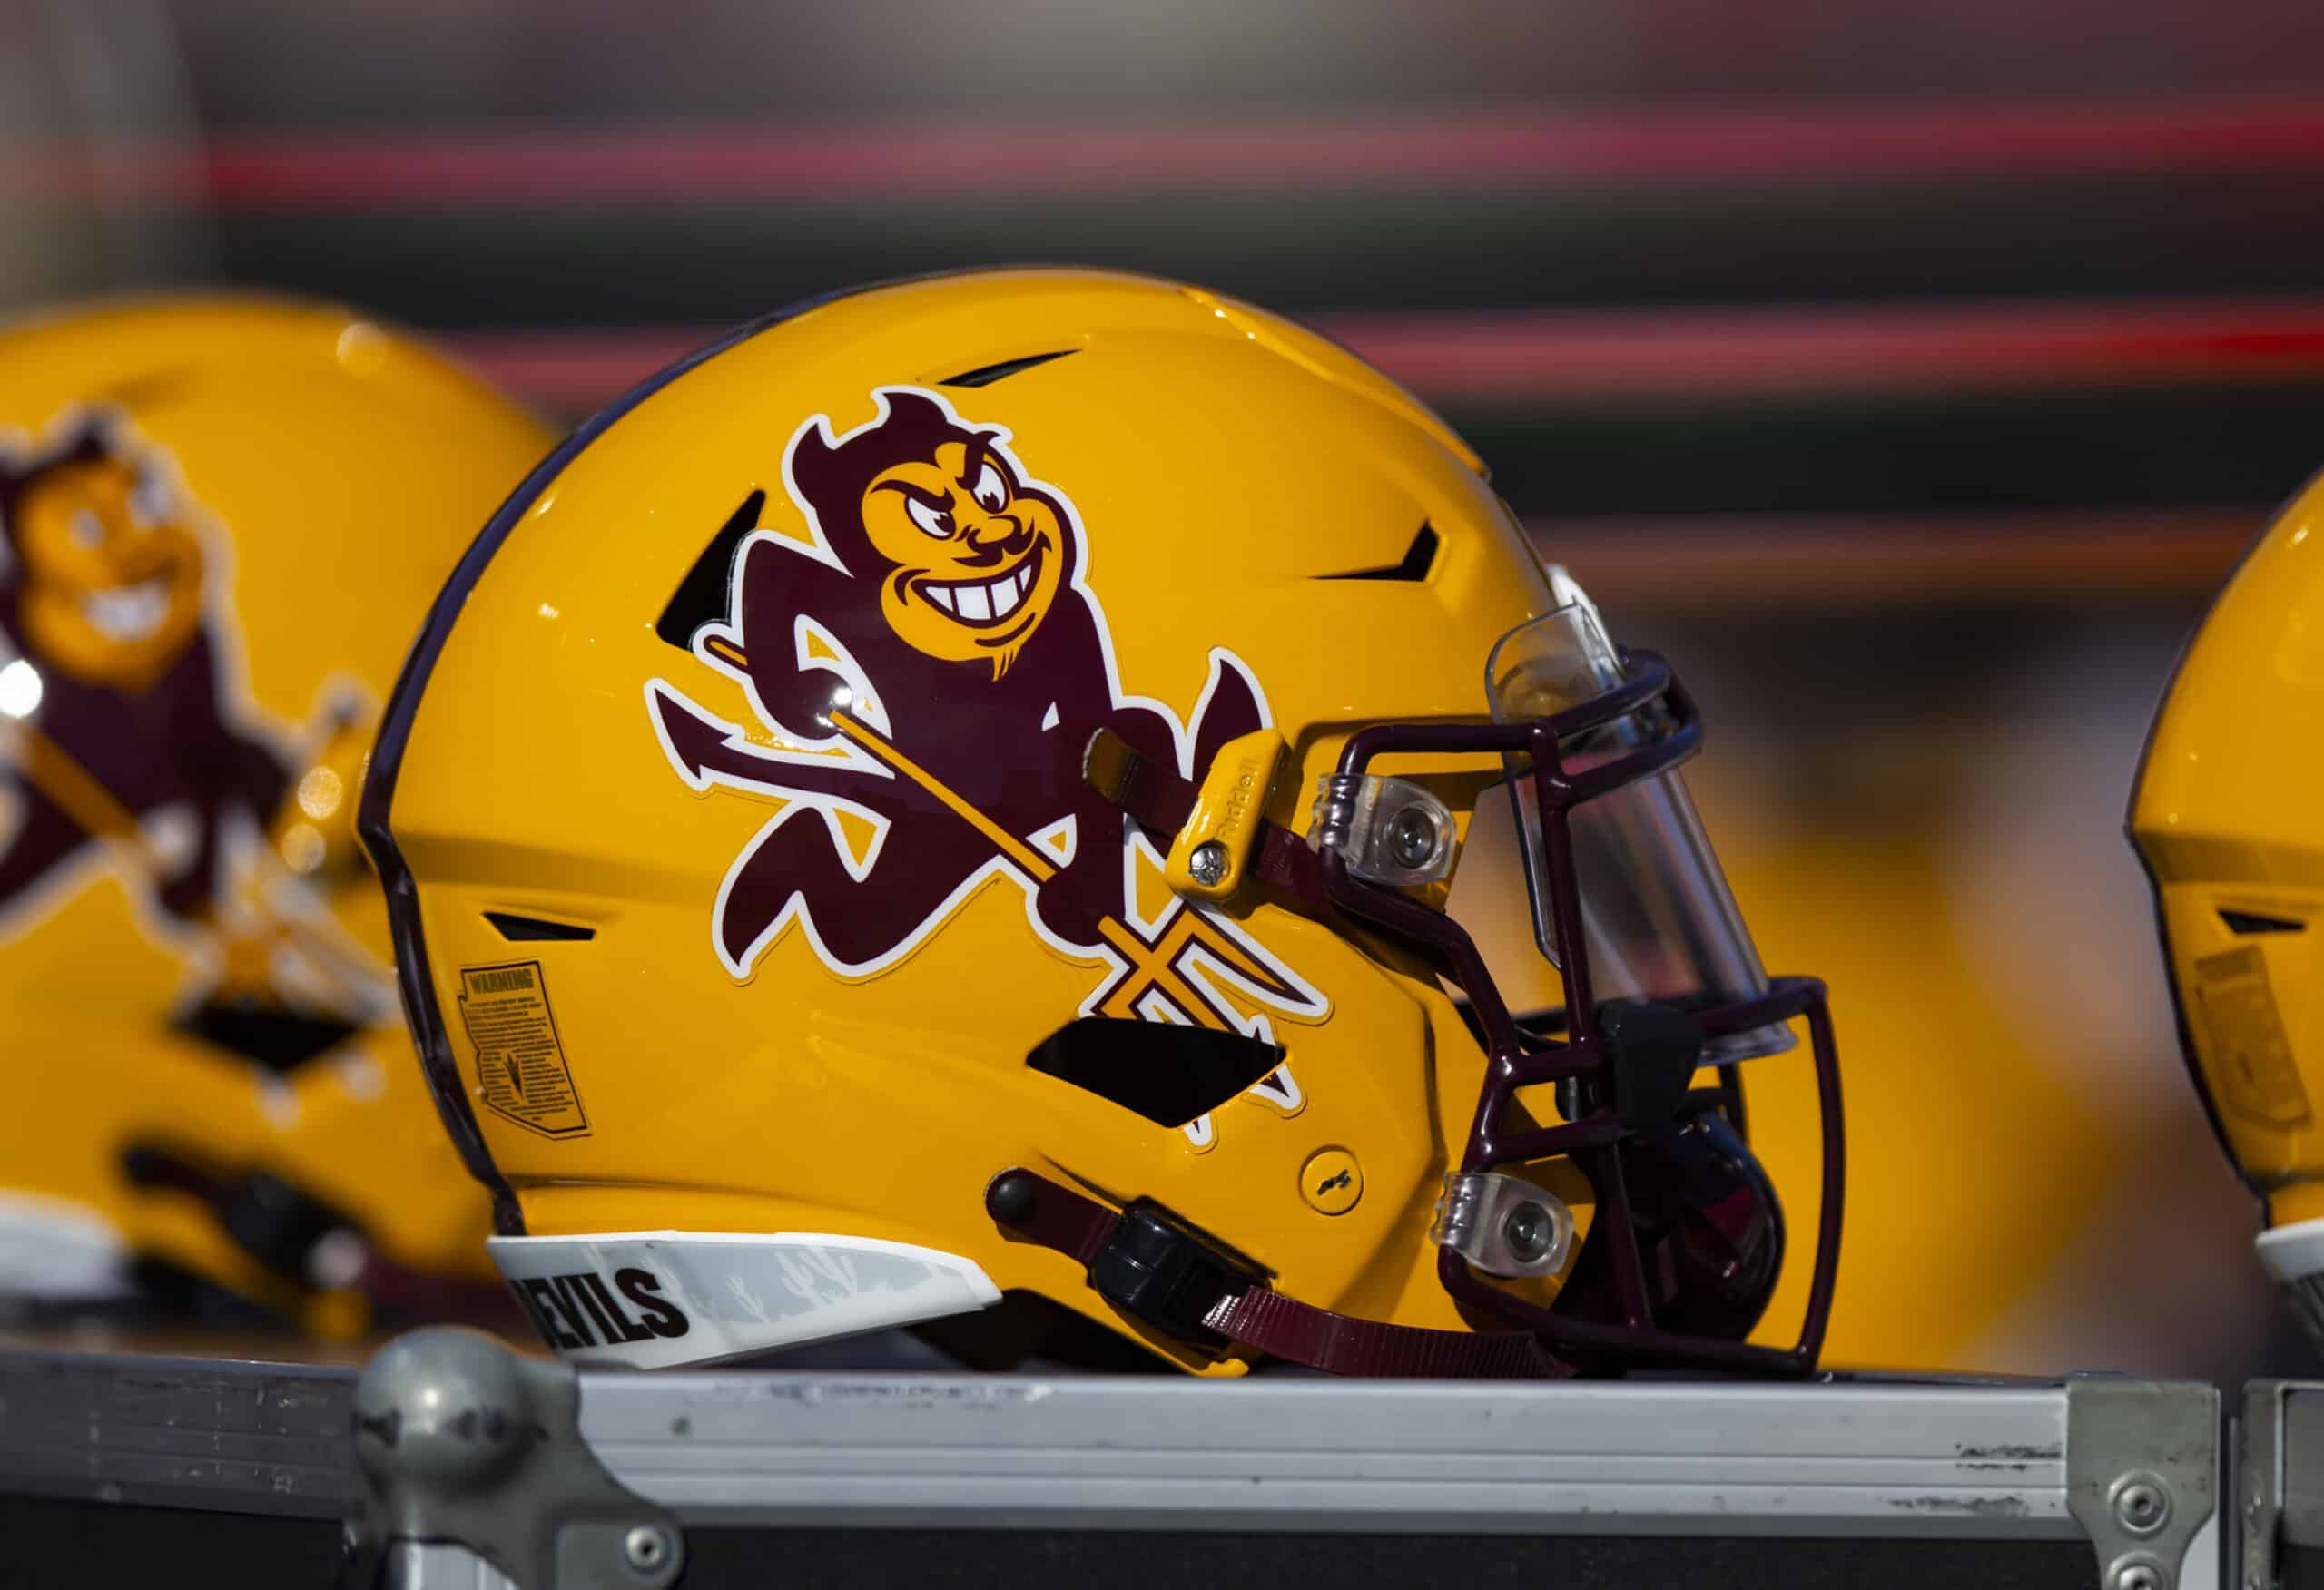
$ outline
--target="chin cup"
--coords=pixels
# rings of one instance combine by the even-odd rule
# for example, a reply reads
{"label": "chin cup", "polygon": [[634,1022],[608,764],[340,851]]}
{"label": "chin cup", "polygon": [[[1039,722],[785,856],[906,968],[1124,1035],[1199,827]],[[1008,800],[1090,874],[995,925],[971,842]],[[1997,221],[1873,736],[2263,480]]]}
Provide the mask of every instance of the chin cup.
{"label": "chin cup", "polygon": [[[1635,1134],[1620,1149],[1622,1179],[1648,1282],[1655,1325],[1664,1330],[1742,1339],[1758,1322],[1780,1273],[1786,1236],[1781,1208],[1771,1181],[1720,1110],[1708,1103],[1659,1131]],[[1608,1224],[1597,1222],[1555,1307],[1581,1320],[1619,1320],[1622,1317],[1609,1259]]]}

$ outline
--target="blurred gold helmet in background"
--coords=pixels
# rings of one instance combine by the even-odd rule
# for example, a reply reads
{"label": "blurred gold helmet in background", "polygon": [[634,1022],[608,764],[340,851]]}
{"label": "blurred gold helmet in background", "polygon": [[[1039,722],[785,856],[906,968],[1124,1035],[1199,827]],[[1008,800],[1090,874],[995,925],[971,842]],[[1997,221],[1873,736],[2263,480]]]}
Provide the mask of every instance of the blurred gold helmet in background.
{"label": "blurred gold helmet in background", "polygon": [[189,299],[65,310],[0,331],[0,1306],[21,1317],[116,1310],[139,1317],[273,1318],[329,1334],[359,1329],[374,1300],[430,1305],[429,1275],[461,1281],[479,1271],[486,1203],[441,1137],[396,1007],[382,904],[350,825],[371,730],[429,597],[478,526],[552,438],[523,411],[423,348],[341,310],[255,299]]}
{"label": "blurred gold helmet in background", "polygon": [[2239,567],[2189,646],[2154,722],[2132,801],[2130,834],[2154,887],[2161,930],[2186,1058],[2221,1143],[2262,1207],[2259,1253],[2318,1339],[2324,1341],[2324,1145],[2313,1111],[2324,1080],[2324,476],[2294,497]]}

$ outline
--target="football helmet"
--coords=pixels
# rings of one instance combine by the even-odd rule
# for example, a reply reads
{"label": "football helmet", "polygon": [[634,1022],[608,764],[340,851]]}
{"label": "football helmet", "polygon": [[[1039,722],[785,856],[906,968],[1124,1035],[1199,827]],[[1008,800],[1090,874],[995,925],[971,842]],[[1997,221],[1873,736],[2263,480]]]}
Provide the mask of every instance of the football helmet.
{"label": "football helmet", "polygon": [[[1429,409],[1334,345],[1248,305],[1171,282],[1089,270],[1006,270],[932,278],[820,299],[751,326],[639,387],[576,433],[501,509],[442,594],[381,725],[359,825],[389,891],[403,997],[445,1115],[497,1208],[492,1254],[551,1344],[577,1359],[650,1367],[724,1358],[990,1310],[1057,1342],[1076,1319],[1194,1371],[1234,1375],[1266,1355],[1343,1372],[1539,1375],[1659,1363],[1794,1372],[1813,1364],[1828,1310],[1841,1209],[1838,1082],[1820,984],[1767,978],[1677,771],[1701,733],[1696,709],[1659,657],[1615,649],[1580,587],[1541,564],[1470,449]],[[1740,1062],[1793,1046],[1807,1025],[1826,1122],[1809,1303],[1786,1340],[1750,1341],[1786,1248],[1778,1198],[1744,1142]]]}
{"label": "football helmet", "polygon": [[475,526],[555,439],[509,402],[409,341],[339,309],[251,299],[185,299],[56,312],[0,331],[0,1291],[13,1311],[277,1319],[331,1335],[361,1329],[374,1299],[418,1309],[494,1284],[482,1255],[487,1206],[443,1140],[400,1023],[380,896],[351,830],[364,755],[406,646]]}
{"label": "football helmet", "polygon": [[2154,720],[2132,797],[2128,832],[2153,887],[2158,921],[2187,1066],[2221,1144],[2260,1204],[2258,1253],[2320,1344],[2324,1344],[2324,1139],[2318,1136],[2312,1099],[2324,1080],[2324,835],[2305,769],[2324,763],[2314,736],[2324,730],[2324,476],[2298,494],[2243,559],[2186,649]]}

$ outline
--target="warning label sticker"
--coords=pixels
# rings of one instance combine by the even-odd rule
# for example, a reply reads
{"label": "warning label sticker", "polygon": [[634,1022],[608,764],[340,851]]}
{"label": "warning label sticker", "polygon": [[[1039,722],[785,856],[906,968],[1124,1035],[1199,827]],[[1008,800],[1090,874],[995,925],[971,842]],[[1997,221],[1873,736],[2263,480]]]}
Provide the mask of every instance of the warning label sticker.
{"label": "warning label sticker", "polygon": [[2211,1071],[2228,1110],[2250,1119],[2278,1126],[2292,1126],[2309,1119],[2309,1105],[2267,976],[2264,959],[2258,947],[2249,947],[2197,959],[2196,1003],[2210,1053]]}
{"label": "warning label sticker", "polygon": [[586,1135],[590,1132],[557,1033],[538,961],[462,967],[461,1016],[473,1047],[482,1099],[490,1109],[520,1125],[550,1137]]}

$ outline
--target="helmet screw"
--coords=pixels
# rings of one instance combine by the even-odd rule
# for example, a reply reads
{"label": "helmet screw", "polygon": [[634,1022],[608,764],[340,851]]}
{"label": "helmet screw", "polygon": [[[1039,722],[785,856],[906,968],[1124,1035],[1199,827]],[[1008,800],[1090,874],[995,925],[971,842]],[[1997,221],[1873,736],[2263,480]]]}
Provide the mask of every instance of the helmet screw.
{"label": "helmet screw", "polygon": [[1227,866],[1227,853],[1223,844],[1216,840],[1208,840],[1196,847],[1188,859],[1188,871],[1196,882],[1206,887],[1217,885],[1226,876]]}
{"label": "helmet screw", "polygon": [[1555,1239],[1556,1225],[1548,1210],[1539,1202],[1528,1201],[1516,1203],[1503,1221],[1502,1235],[1511,1255],[1521,1263],[1533,1263],[1543,1258],[1550,1251]]}
{"label": "helmet screw", "polygon": [[2113,1508],[2117,1520],[2123,1528],[2133,1535],[2148,1536],[2160,1529],[2168,1517],[2170,1507],[2167,1493],[2152,1478],[2141,1476],[2130,1478],[2116,1490],[2113,1498]]}
{"label": "helmet screw", "polygon": [[2114,1565],[2107,1578],[2107,1590],[2167,1590],[2168,1581],[2152,1562],[2141,1556],[2120,1561]]}
{"label": "helmet screw", "polygon": [[1389,849],[1398,864],[1408,869],[1419,869],[1426,866],[1436,855],[1438,845],[1438,822],[1433,815],[1421,806],[1408,806],[1397,813],[1390,823],[1387,836]]}
{"label": "helmet screw", "polygon": [[665,1531],[655,1526],[641,1525],[627,1531],[624,1543],[625,1556],[632,1570],[642,1575],[654,1574],[668,1561],[671,1545]]}

